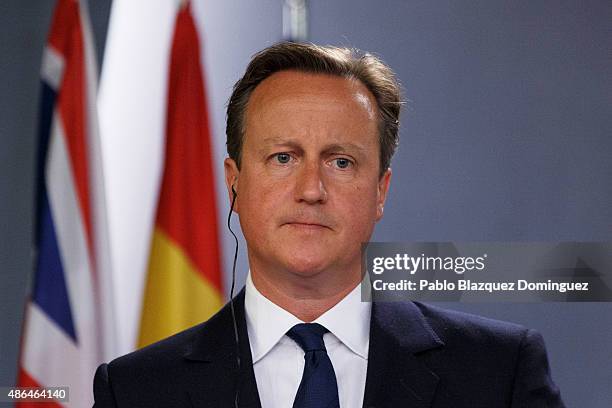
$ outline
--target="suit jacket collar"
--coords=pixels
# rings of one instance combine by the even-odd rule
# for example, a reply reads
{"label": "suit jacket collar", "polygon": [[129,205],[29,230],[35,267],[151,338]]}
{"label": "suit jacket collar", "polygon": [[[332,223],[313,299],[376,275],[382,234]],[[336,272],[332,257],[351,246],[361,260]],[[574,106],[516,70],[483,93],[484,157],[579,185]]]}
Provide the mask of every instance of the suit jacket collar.
{"label": "suit jacket collar", "polygon": [[[424,352],[444,345],[428,323],[419,308],[413,302],[396,302],[390,303],[374,302],[372,306],[366,387],[363,406],[369,408],[407,406],[418,408],[430,407],[438,381],[438,377],[418,357]],[[236,344],[230,303],[197,330],[184,356],[188,363],[193,365],[190,370],[196,378],[195,384],[206,384],[222,376],[226,387],[216,387],[214,393],[204,387],[189,391],[192,406],[214,406],[233,407],[237,391],[240,407],[261,408],[253,367],[246,323],[243,289],[235,298],[234,307],[239,341],[239,352]],[[240,371],[236,358],[238,353],[240,357]]]}
{"label": "suit jacket collar", "polygon": [[[189,347],[184,355],[185,359],[193,366],[191,370],[195,374],[197,384],[208,384],[212,382],[225,385],[216,387],[212,390],[205,387],[189,390],[190,401],[194,407],[206,407],[210,406],[229,407],[235,407],[236,397],[238,401],[237,406],[241,408],[261,408],[253,367],[246,323],[244,303],[244,288],[234,299],[234,310],[239,341],[239,347],[236,343],[236,334],[233,323],[231,303],[226,304],[219,312],[203,325],[195,334]],[[238,369],[237,354],[240,360]]]}
{"label": "suit jacket collar", "polygon": [[439,377],[422,362],[419,356],[425,351],[443,346],[444,344],[429,325],[419,308],[413,302],[396,302],[390,303],[374,302],[372,306],[369,353],[365,394],[363,406],[368,408],[408,406],[416,408],[430,407],[434,396]]}

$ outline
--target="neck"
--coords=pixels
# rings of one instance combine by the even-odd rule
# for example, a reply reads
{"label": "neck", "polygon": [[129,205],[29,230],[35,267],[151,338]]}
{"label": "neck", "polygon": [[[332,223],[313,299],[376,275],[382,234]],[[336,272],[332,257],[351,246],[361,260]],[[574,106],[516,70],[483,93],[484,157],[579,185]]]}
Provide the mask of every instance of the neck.
{"label": "neck", "polygon": [[313,321],[337,304],[357,286],[361,280],[361,275],[359,270],[355,273],[348,273],[342,274],[336,273],[332,276],[343,276],[342,282],[330,282],[323,273],[310,276],[283,274],[286,278],[280,278],[272,275],[258,268],[251,266],[251,278],[254,285],[261,294],[277,305],[305,322]]}

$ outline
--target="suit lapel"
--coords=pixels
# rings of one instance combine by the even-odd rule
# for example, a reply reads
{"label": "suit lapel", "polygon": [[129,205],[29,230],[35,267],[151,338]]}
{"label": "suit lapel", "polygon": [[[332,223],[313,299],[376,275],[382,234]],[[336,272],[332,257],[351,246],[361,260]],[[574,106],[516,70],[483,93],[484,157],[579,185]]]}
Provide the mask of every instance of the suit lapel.
{"label": "suit lapel", "polygon": [[423,408],[430,407],[433,399],[438,381],[438,376],[425,365],[418,354],[444,345],[428,324],[418,307],[412,302],[395,302],[391,303],[373,302],[372,307],[368,364],[363,408],[400,407]]}
{"label": "suit lapel", "polygon": [[190,366],[188,370],[194,385],[188,391],[190,401],[193,407],[234,407],[237,394],[240,408],[261,408],[253,367],[244,308],[244,289],[234,298],[234,307],[240,343],[240,369],[238,371],[237,352],[231,308],[229,303],[217,314],[208,321],[194,338],[190,348],[185,354],[185,358]]}
{"label": "suit lapel", "polygon": [[[423,363],[419,356],[422,352],[443,346],[442,342],[428,324],[418,307],[412,302],[395,302],[391,303],[373,302],[372,307],[367,375],[363,407],[371,408],[396,407],[426,408],[431,406],[439,377]],[[184,356],[187,364],[188,392],[192,407],[207,407],[212,406],[233,407],[237,389],[240,408],[261,408],[253,367],[245,315],[243,289],[235,298],[234,304],[240,342],[240,373],[237,367],[235,338],[231,310],[229,304],[202,326],[195,336]]]}

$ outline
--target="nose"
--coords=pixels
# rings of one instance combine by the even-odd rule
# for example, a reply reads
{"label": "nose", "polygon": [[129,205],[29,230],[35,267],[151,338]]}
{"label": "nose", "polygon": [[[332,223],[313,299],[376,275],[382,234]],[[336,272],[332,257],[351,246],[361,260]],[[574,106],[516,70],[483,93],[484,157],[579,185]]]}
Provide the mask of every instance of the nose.
{"label": "nose", "polygon": [[327,200],[327,193],[324,181],[321,173],[321,169],[319,163],[313,162],[305,163],[298,173],[296,183],[295,193],[297,201],[304,202],[311,204],[320,203],[325,203]]}

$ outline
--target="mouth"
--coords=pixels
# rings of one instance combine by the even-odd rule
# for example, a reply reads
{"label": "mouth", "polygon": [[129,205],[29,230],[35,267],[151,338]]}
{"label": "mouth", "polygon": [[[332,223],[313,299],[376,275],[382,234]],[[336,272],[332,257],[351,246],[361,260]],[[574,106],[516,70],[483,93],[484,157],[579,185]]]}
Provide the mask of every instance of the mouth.
{"label": "mouth", "polygon": [[326,229],[331,229],[325,225],[320,224],[316,223],[297,221],[293,222],[288,222],[282,225],[306,231],[314,231]]}

